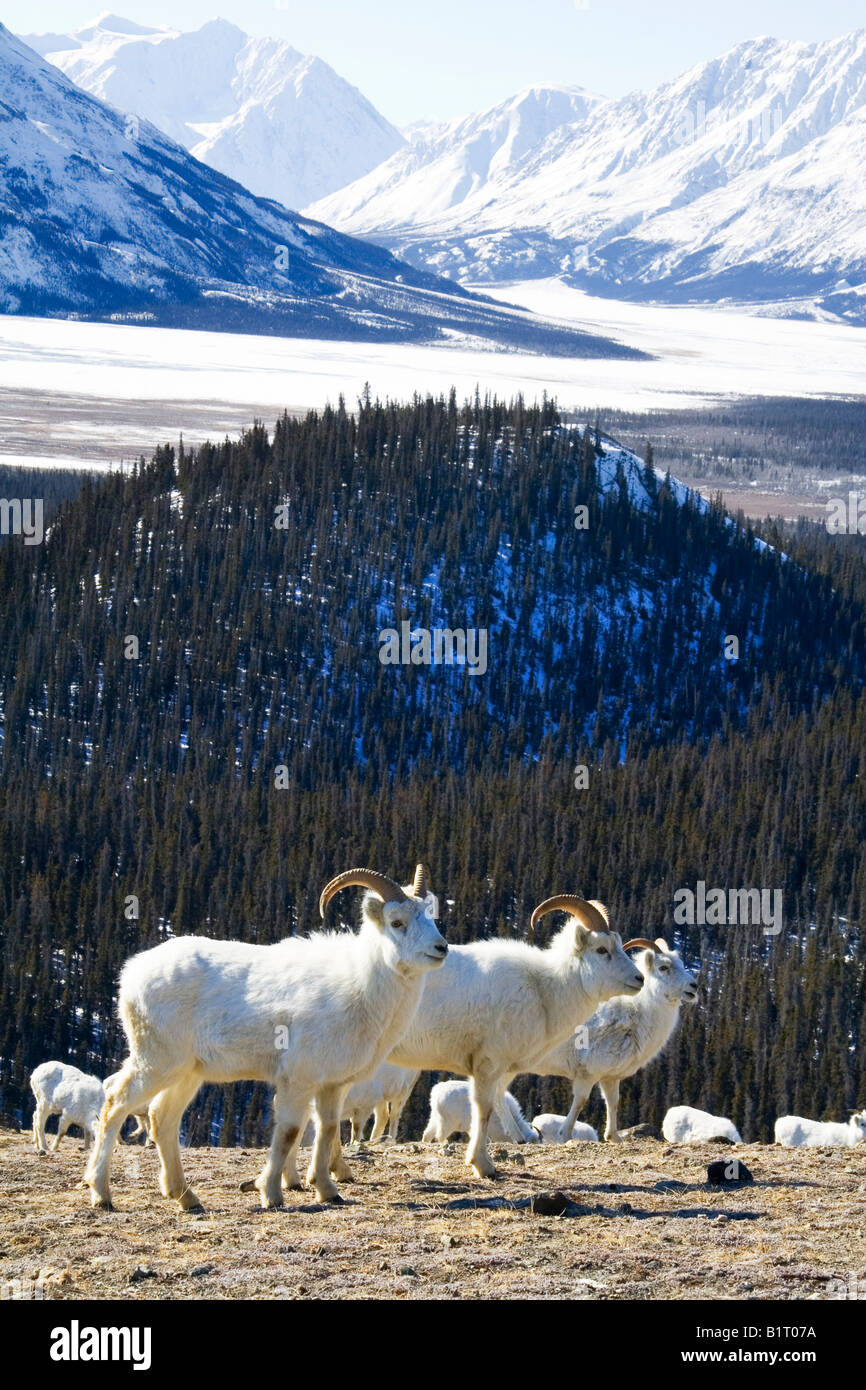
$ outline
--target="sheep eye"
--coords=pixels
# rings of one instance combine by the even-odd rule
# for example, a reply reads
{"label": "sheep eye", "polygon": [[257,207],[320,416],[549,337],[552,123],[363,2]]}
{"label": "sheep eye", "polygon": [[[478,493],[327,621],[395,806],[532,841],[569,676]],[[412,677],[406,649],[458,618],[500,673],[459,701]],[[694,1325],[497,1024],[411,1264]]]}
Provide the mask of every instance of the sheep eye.
{"label": "sheep eye", "polygon": [[601,955],[605,957],[610,957],[610,952],[607,948],[601,947],[597,949],[597,954]]}

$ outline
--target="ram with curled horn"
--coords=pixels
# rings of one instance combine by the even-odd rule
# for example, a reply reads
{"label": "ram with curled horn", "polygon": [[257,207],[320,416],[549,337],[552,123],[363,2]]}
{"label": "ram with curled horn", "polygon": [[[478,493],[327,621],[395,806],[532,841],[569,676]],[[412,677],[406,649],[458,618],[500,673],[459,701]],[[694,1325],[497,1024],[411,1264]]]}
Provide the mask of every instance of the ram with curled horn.
{"label": "ram with curled horn", "polygon": [[567,1142],[594,1085],[598,1084],[606,1104],[605,1140],[617,1142],[620,1084],[652,1061],[670,1041],[679,1022],[682,1005],[692,1005],[697,999],[696,975],[686,968],[678,952],[667,945],[663,938],[634,937],[625,942],[624,951],[640,950],[642,954],[634,961],[643,976],[643,987],[635,997],[617,997],[602,1003],[589,1020],[528,1070],[538,1075],[564,1077],[572,1082],[573,1100],[568,1115],[561,1118],[560,1142]]}
{"label": "ram with curled horn", "polygon": [[[282,1206],[284,1185],[299,1186],[293,1155],[313,1104],[320,1120],[309,1176],[321,1201],[340,1201],[329,1170],[346,1179],[351,1177],[340,1153],[338,1121],[347,1087],[373,1073],[395,1047],[415,1012],[426,975],[443,964],[448,948],[435,923],[428,904],[390,878],[366,867],[340,873],[326,884],[319,899],[322,916],[333,896],[349,886],[366,889],[357,933],[317,933],[265,945],[187,936],[174,938],[129,959],[120,978],[119,1007],[130,1055],[116,1076],[101,1116],[98,1138],[85,1174],[94,1206],[110,1207],[109,1169],[112,1151],[126,1116],[148,1108],[161,1167],[160,1190],[189,1210],[199,1205],[184,1176],[177,1137],[181,1115],[204,1082],[261,1081],[274,1086],[274,1131],[267,1162],[253,1183],[266,1207]],[[425,883],[420,865],[414,882]]]}
{"label": "ram with curled horn", "polygon": [[601,903],[567,894],[548,898],[532,913],[532,925],[554,910],[566,911],[567,920],[544,950],[521,940],[488,940],[452,947],[442,970],[427,978],[415,1017],[389,1060],[399,1065],[423,1069],[451,1071],[470,1079],[472,1122],[466,1161],[481,1178],[497,1175],[488,1150],[488,1130],[493,1111],[514,1143],[522,1139],[504,1098],[511,1077],[565,1038],[588,1017],[602,1000],[641,988],[642,978],[624,951],[618,934],[610,929],[607,911]]}

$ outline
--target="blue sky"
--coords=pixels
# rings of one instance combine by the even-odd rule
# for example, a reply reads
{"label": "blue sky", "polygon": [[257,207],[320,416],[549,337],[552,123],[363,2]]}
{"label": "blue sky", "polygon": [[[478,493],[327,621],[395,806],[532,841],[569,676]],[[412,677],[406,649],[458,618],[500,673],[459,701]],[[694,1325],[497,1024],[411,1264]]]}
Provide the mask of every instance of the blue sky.
{"label": "blue sky", "polygon": [[[192,29],[220,15],[252,34],[283,36],[304,52],[318,54],[363,91],[388,118],[399,124],[427,117],[443,119],[489,106],[531,83],[548,81],[580,85],[614,97],[637,87],[651,87],[747,38],[765,34],[815,41],[866,26],[864,0],[727,0],[720,4],[681,0],[440,0],[422,5],[416,0],[178,0],[122,4],[114,12],[142,23]],[[94,19],[100,6],[71,0],[4,0],[2,21],[16,33],[68,32]]]}

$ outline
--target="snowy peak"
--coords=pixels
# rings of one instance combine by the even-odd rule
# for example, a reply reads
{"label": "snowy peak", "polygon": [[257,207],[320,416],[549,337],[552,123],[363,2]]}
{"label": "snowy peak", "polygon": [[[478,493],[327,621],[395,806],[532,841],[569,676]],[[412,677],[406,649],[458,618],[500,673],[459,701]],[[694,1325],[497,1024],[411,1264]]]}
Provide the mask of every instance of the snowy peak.
{"label": "snowy peak", "polygon": [[156,34],[158,30],[121,17],[105,10],[97,19],[75,31],[74,36],[81,43],[87,42],[100,33],[113,35],[138,36]]}
{"label": "snowy peak", "polygon": [[537,85],[482,112],[418,134],[415,139],[367,177],[309,209],[312,215],[347,223],[369,221],[376,231],[427,222],[460,206],[471,207],[476,197],[488,197],[498,182],[511,178],[551,133],[580,122],[604,100],[578,87]]}
{"label": "snowy peak", "polygon": [[363,176],[404,144],[402,135],[355,89],[319,58],[303,55],[282,39],[253,39],[231,22],[216,18],[190,34],[167,28],[149,28],[108,13],[71,35],[28,36],[27,42],[84,89],[120,109],[150,121],[204,162],[242,183],[253,192],[292,207],[301,207]]}

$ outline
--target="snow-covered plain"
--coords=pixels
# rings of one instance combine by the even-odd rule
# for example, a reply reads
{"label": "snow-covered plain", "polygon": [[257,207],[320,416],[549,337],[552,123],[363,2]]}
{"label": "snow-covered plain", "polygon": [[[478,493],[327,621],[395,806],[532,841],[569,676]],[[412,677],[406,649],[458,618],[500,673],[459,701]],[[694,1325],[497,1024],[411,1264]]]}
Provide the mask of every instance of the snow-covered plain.
{"label": "snow-covered plain", "polygon": [[[415,393],[447,393],[453,384],[461,398],[479,390],[538,399],[545,390],[566,409],[617,408],[686,408],[744,396],[866,396],[866,329],[802,321],[782,321],[726,310],[647,306],[594,298],[553,281],[532,281],[500,290],[502,298],[605,334],[655,355],[655,361],[573,359],[487,351],[455,338],[453,347],[353,343],[197,332],[148,327],[0,316],[0,377],[7,392],[30,390],[74,396],[80,405],[74,435],[82,446],[81,401],[93,403],[84,413],[104,446],[105,419],[99,403],[110,401],[119,457],[131,455],[117,402],[154,402],[154,430],[159,426],[159,402],[218,403],[224,408],[249,406],[250,415],[335,403],[341,391],[351,407],[368,383],[374,395],[406,398]],[[11,422],[0,400],[0,454],[7,463],[15,460],[3,446]],[[34,427],[34,451],[45,457]]]}

